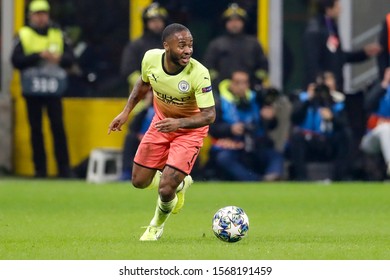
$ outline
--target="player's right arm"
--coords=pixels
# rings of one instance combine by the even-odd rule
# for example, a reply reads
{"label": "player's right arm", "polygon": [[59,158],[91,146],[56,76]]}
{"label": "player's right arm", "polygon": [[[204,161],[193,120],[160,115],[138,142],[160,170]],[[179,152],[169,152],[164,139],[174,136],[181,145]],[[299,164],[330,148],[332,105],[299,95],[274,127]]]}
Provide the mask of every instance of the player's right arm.
{"label": "player's right arm", "polygon": [[149,82],[144,82],[140,77],[137,81],[132,91],[131,92],[127,102],[124,108],[120,114],[118,114],[110,124],[108,130],[108,134],[110,134],[112,130],[113,131],[121,131],[121,128],[124,123],[128,120],[129,115],[134,108],[138,103],[140,100],[144,99],[144,98],[150,89],[151,87]]}

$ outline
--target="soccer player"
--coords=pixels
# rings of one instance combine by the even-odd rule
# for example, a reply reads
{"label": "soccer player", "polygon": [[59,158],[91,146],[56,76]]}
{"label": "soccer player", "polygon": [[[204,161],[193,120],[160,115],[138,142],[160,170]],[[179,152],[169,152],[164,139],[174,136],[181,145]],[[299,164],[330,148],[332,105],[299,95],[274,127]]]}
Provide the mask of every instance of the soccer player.
{"label": "soccer player", "polygon": [[193,38],[188,28],[180,24],[174,23],[167,26],[163,31],[162,38],[164,49],[153,49],[146,52],[142,62],[141,76],[136,83],[123,110],[109,125],[108,132],[121,130],[122,125],[126,122],[130,113],[138,102],[143,99],[147,92],[152,88],[155,111],[155,115],[149,128],[139,146],[134,160],[132,176],[132,183],[134,187],[143,189],[157,187],[159,194],[155,214],[146,230],[139,240],[144,241],[155,241],[161,237],[165,223],[171,213],[177,214],[183,206],[185,192],[192,183],[190,173],[208,132],[209,126],[215,119],[215,106],[209,72],[201,63],[190,57],[193,53]]}

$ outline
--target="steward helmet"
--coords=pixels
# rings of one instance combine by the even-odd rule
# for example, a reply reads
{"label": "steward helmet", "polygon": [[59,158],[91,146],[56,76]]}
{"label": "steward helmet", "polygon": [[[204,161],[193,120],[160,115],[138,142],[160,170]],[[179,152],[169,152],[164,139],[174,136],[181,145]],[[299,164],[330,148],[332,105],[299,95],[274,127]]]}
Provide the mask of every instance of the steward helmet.
{"label": "steward helmet", "polygon": [[247,12],[236,3],[230,3],[228,7],[223,13],[222,15],[222,19],[225,21],[234,17],[238,17],[245,21],[247,18]]}
{"label": "steward helmet", "polygon": [[160,18],[166,21],[168,17],[168,13],[166,9],[160,6],[160,4],[156,2],[154,2],[145,8],[144,12],[143,10],[142,18],[145,24],[148,20],[149,20],[153,18]]}

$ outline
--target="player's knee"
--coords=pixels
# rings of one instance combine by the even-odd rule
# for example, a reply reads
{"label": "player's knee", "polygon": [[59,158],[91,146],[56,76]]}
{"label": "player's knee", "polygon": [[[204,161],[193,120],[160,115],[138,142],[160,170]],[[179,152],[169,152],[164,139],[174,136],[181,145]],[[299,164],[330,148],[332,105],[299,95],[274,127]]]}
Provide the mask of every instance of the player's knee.
{"label": "player's knee", "polygon": [[169,201],[173,199],[175,195],[175,189],[170,187],[171,186],[165,185],[166,186],[162,185],[162,187],[160,184],[159,190],[159,194],[162,200],[165,201]]}
{"label": "player's knee", "polygon": [[150,180],[145,180],[145,179],[140,177],[133,173],[132,176],[132,185],[136,188],[142,189],[148,187],[150,183]]}

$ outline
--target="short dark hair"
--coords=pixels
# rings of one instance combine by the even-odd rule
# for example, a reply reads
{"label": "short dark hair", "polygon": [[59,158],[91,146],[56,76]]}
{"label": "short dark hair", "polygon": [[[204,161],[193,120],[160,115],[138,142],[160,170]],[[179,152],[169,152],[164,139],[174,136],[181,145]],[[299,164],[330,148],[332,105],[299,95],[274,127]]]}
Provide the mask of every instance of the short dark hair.
{"label": "short dark hair", "polygon": [[173,23],[166,26],[167,27],[163,30],[162,37],[162,42],[165,42],[168,37],[178,32],[187,31],[189,32],[189,29],[185,26],[181,24],[177,23]]}
{"label": "short dark hair", "polygon": [[335,3],[336,2],[340,0],[318,0],[318,12],[321,14],[325,14],[326,10],[326,9],[334,7]]}

